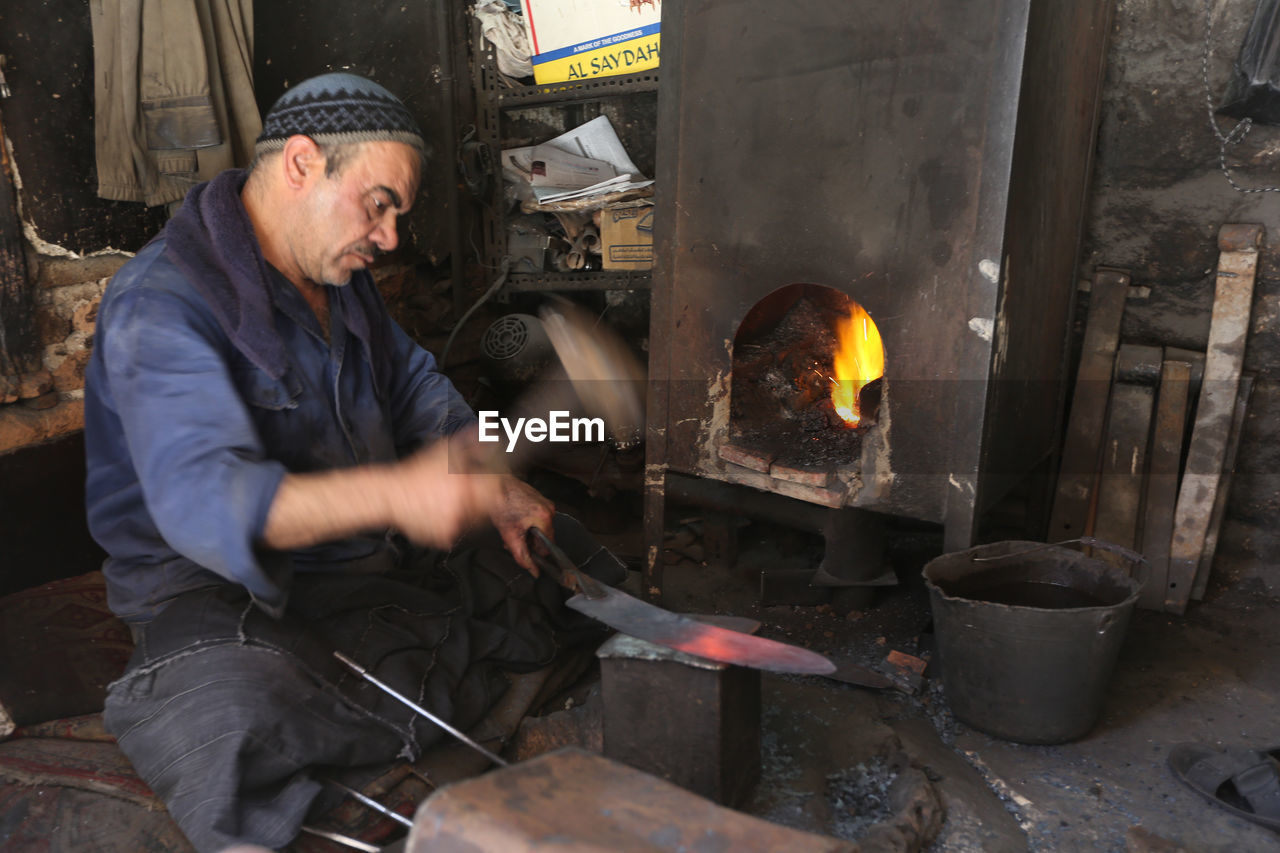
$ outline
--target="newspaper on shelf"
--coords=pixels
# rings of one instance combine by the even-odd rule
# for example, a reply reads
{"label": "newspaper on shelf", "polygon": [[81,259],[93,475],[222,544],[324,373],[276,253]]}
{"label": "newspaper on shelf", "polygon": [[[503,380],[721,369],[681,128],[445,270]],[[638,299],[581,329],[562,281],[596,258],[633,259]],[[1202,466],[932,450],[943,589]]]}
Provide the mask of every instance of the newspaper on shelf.
{"label": "newspaper on shelf", "polygon": [[502,160],[503,172],[507,180],[530,187],[534,199],[541,204],[647,187],[654,182],[643,176],[628,155],[607,116],[602,115],[545,143],[504,150]]}

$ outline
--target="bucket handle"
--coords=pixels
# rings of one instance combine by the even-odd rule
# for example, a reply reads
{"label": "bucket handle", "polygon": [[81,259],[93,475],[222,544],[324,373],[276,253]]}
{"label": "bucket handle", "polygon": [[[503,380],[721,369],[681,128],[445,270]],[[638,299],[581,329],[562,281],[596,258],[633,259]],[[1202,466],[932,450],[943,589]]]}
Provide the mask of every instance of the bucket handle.
{"label": "bucket handle", "polygon": [[1145,583],[1150,570],[1150,565],[1148,561],[1142,554],[1120,545],[1092,537],[1084,536],[1052,543],[1044,543],[1020,551],[987,557],[974,556],[969,559],[974,562],[987,562],[1019,556],[1048,548],[1079,543],[1086,547],[1092,547],[1111,552],[1128,561],[1130,565],[1129,569],[1131,577],[1140,565],[1146,569],[1139,580]]}

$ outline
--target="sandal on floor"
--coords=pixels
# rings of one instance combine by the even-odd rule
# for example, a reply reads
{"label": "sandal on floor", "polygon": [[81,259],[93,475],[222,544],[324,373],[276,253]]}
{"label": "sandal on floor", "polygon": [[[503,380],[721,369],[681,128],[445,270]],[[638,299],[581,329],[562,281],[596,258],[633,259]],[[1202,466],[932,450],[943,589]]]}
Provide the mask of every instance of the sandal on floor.
{"label": "sandal on floor", "polygon": [[1173,773],[1181,782],[1213,803],[1239,817],[1276,831],[1280,829],[1280,748],[1265,751],[1237,748],[1221,750],[1199,743],[1183,743],[1172,748],[1167,759]]}

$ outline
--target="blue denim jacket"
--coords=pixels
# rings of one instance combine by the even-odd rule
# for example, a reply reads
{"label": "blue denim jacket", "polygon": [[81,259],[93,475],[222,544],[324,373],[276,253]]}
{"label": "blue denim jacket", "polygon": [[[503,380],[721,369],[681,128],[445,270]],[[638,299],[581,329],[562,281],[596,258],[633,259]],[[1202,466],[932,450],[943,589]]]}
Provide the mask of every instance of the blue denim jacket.
{"label": "blue denim jacket", "polygon": [[229,341],[206,304],[166,254],[163,236],[147,246],[115,275],[100,305],[85,393],[86,501],[90,531],[109,555],[104,565],[111,609],[127,621],[147,621],[178,593],[231,581],[244,586],[270,614],[282,612],[294,570],[384,570],[394,563],[394,550],[384,530],[287,553],[266,550],[257,544],[278,485],[286,472],[308,472],[397,459],[425,442],[453,432],[475,419],[473,413],[427,352],[415,344],[386,313],[370,320],[389,324],[382,338],[391,349],[389,380],[380,388],[365,352],[369,342],[356,337],[344,320],[340,300],[331,299],[330,346],[302,295],[277,271],[267,276],[276,327],[292,362],[278,381],[254,365]]}

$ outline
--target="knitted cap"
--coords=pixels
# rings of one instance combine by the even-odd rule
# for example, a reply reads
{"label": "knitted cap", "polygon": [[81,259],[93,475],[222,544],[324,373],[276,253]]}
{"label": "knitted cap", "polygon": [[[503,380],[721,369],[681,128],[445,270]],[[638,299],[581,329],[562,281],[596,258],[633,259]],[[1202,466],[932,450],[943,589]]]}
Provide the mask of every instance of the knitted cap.
{"label": "knitted cap", "polygon": [[367,79],[350,73],[334,72],[311,78],[292,87],[279,97],[266,116],[254,149],[257,154],[282,149],[289,136],[306,135],[318,143],[336,144],[386,140],[406,143],[420,150],[426,149],[422,133],[412,115],[400,100],[383,87]]}

